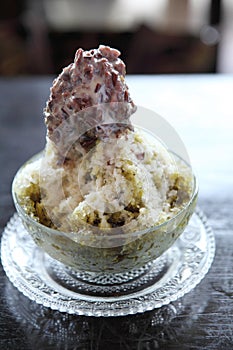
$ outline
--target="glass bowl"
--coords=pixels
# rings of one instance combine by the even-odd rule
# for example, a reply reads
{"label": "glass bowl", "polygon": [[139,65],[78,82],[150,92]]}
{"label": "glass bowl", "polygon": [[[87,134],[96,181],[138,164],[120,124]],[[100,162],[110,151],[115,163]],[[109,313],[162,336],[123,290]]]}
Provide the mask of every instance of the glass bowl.
{"label": "glass bowl", "polygon": [[[121,228],[115,230],[110,235],[103,231],[99,232],[89,230],[85,231],[85,227],[78,235],[73,232],[62,232],[48,227],[38,222],[33,217],[29,216],[21,205],[16,192],[16,185],[17,178],[25,165],[23,165],[16,174],[12,185],[12,191],[14,203],[17,211],[27,231],[39,247],[53,258],[76,271],[110,274],[118,274],[127,272],[134,269],[139,269],[149,263],[161,256],[168,248],[170,248],[185,229],[195,209],[198,195],[198,189],[197,180],[192,173],[192,181],[193,183],[191,196],[189,202],[173,217],[160,225],[151,227],[147,229],[134,232],[122,233]],[[30,159],[26,164],[30,163],[43,156],[43,151]]]}

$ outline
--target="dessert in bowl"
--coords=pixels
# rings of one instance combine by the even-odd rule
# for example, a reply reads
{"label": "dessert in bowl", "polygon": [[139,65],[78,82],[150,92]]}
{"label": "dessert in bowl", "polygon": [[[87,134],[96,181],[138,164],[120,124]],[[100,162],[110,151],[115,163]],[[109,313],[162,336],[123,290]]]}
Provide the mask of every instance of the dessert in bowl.
{"label": "dessert in bowl", "polygon": [[159,139],[131,123],[130,116],[135,112],[136,108],[129,94],[125,79],[125,65],[119,58],[119,51],[101,45],[98,49],[89,51],[77,50],[74,63],[65,68],[52,85],[50,97],[45,108],[45,120],[47,128],[47,140],[45,150],[32,158],[19,169],[13,182],[12,191],[16,208],[27,230],[39,246],[52,257],[75,270],[102,273],[123,273],[133,269],[137,269],[156,259],[172,245],[184,230],[195,208],[197,197],[197,184],[191,168],[185,161],[168,149]]}
{"label": "dessert in bowl", "polygon": [[[109,228],[101,229],[85,222],[75,223],[80,226],[80,231],[63,232],[40,223],[37,218],[29,212],[18,191],[17,182],[23,170],[20,169],[14,180],[13,187],[13,196],[15,205],[18,213],[24,225],[35,241],[45,252],[55,259],[77,270],[101,273],[120,273],[128,271],[135,268],[139,268],[158,257],[171,246],[185,229],[194,210],[196,205],[197,195],[197,184],[194,175],[192,178],[192,189],[190,193],[190,198],[187,202],[175,215],[156,225],[151,225],[149,220],[145,225],[145,228],[132,230],[130,225],[119,226],[119,214],[116,215],[116,221],[112,220],[113,229]],[[39,159],[43,155],[39,154],[30,160],[27,164]],[[94,217],[92,222],[96,223]]]}

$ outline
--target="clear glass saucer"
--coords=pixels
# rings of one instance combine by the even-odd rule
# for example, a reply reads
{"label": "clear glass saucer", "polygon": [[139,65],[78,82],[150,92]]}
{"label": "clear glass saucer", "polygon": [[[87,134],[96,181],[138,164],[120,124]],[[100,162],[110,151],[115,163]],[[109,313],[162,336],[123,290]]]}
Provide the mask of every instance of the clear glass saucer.
{"label": "clear glass saucer", "polygon": [[92,316],[118,316],[138,313],[158,308],[178,299],[191,290],[201,281],[208,271],[213,261],[215,250],[215,241],[213,233],[201,211],[196,210],[183,234],[178,239],[173,246],[157,259],[139,269],[132,270],[122,274],[104,274],[77,272],[50,257],[39,248],[34,242],[23,226],[17,214],[12,217],[4,230],[1,247],[2,264],[9,279],[23,294],[36,302],[52,309],[73,314]]}

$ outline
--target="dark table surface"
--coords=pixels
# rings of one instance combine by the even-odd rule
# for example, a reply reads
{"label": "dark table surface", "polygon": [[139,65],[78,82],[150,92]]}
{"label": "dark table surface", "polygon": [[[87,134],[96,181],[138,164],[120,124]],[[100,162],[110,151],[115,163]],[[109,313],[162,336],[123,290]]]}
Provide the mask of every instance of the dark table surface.
{"label": "dark table surface", "polygon": [[[197,287],[182,298],[159,309],[131,316],[104,318],[78,316],[61,313],[39,305],[22,295],[9,281],[0,264],[0,349],[115,349],[233,349],[233,194],[233,129],[231,120],[233,116],[232,102],[233,76],[213,76],[190,76],[142,77],[132,76],[127,80],[134,98],[137,102],[156,109],[160,113],[166,116],[169,122],[176,126],[188,149],[200,181],[199,205],[206,215],[215,234],[216,242],[216,255],[210,271]],[[4,230],[5,225],[15,211],[11,196],[11,182],[18,167],[32,155],[44,147],[45,129],[43,122],[43,109],[53,77],[0,79],[0,233]]]}

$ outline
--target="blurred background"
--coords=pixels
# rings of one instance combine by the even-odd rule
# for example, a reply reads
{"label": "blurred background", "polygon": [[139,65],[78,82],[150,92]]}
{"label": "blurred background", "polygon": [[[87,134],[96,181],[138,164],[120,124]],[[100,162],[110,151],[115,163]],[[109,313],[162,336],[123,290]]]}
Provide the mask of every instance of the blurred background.
{"label": "blurred background", "polygon": [[127,65],[127,74],[157,74],[180,73],[233,73],[233,0],[227,0],[64,0],[9,0],[0,2],[0,75],[5,76],[40,74],[58,74],[62,68],[72,62],[75,50],[80,47],[87,49],[95,48],[100,44],[108,45],[119,49]]}

